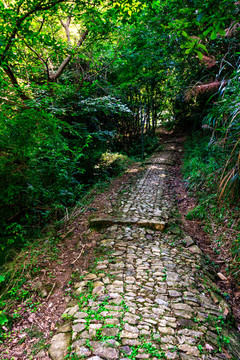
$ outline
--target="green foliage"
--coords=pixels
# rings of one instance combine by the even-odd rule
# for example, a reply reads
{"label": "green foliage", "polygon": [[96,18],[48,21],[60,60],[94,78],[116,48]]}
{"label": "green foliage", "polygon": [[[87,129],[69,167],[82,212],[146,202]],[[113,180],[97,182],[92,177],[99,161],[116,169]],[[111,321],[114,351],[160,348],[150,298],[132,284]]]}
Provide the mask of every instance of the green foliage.
{"label": "green foliage", "polygon": [[[239,257],[240,239],[239,234],[240,230],[239,213],[238,203],[235,198],[227,197],[222,200],[220,205],[219,200],[219,196],[218,189],[222,171],[225,165],[228,154],[228,150],[219,145],[219,143],[210,141],[210,135],[203,134],[200,132],[195,132],[188,140],[185,146],[185,151],[184,162],[182,170],[185,180],[186,187],[197,197],[198,205],[188,213],[187,218],[191,220],[196,218],[204,221],[205,225],[205,230],[210,233],[213,239],[218,233],[220,234],[215,241],[217,247],[227,242],[227,246],[231,251],[232,260],[229,266],[232,274],[238,279],[240,275],[240,266]],[[215,252],[219,252],[216,248]]]}
{"label": "green foliage", "polygon": [[[185,180],[188,187],[196,191],[202,192],[204,190],[204,194],[214,191],[216,192],[217,180],[213,181],[214,177],[217,176],[214,172],[221,168],[224,156],[221,150],[216,146],[210,146],[209,141],[209,136],[204,135],[203,133],[199,131],[190,136],[187,142],[185,150],[186,150],[183,168],[183,172],[186,180]],[[202,187],[204,183],[205,185],[204,189]],[[208,183],[206,184],[206,180]]]}
{"label": "green foliage", "polygon": [[[151,136],[146,134],[144,137],[144,147],[145,155],[148,156],[152,154],[153,152],[159,148],[159,142],[157,136],[153,135]],[[134,141],[128,149],[128,155],[134,158],[139,159],[141,156],[142,147],[141,143],[141,139],[140,138],[136,140],[138,141]]]}
{"label": "green foliage", "polygon": [[240,111],[239,100],[240,84],[239,80],[240,68],[237,71],[233,73],[232,78],[230,79],[220,95],[219,100],[211,109],[206,117],[205,116],[204,122],[213,129],[211,141],[212,144],[219,147],[225,155],[222,173],[220,180],[219,191],[220,198],[231,192],[237,197],[240,195],[239,188],[240,190]]}
{"label": "green foliage", "polygon": [[[54,217],[64,209],[75,201],[82,186],[77,178],[85,171],[81,166],[81,159],[83,155],[83,149],[90,145],[90,137],[81,136],[74,127],[65,123],[48,113],[31,108],[26,108],[11,114],[6,107],[1,113],[1,135],[0,140],[1,156],[0,160],[1,186],[1,218],[5,228],[1,236],[6,238],[8,244],[13,242],[20,243],[24,240],[24,234],[18,221],[19,219],[26,224],[33,221],[36,226],[41,224],[43,219],[48,220]],[[74,137],[73,144],[67,137]],[[6,247],[3,242],[2,251]]]}

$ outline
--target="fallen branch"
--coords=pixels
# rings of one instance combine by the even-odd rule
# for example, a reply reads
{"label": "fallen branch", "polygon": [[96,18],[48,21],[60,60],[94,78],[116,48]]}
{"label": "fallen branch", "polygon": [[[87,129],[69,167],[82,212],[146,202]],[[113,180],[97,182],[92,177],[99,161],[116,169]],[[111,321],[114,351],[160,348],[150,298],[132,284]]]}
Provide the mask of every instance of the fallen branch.
{"label": "fallen branch", "polygon": [[81,256],[85,247],[85,244],[82,249],[81,250],[81,251],[78,256],[71,264],[73,265]]}
{"label": "fallen branch", "polygon": [[55,285],[53,285],[51,290],[48,295],[46,300],[47,302],[52,293],[56,285],[56,283],[53,284]]}

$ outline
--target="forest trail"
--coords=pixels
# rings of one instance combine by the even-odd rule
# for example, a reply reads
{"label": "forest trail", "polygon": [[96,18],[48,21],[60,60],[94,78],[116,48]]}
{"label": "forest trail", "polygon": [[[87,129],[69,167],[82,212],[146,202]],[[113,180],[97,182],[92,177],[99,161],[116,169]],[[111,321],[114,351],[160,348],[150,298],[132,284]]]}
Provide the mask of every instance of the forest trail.
{"label": "forest trail", "polygon": [[[230,310],[224,300],[217,300],[210,296],[211,280],[205,273],[201,250],[188,235],[183,233],[179,227],[175,195],[171,186],[172,168],[176,160],[176,154],[179,149],[178,139],[172,139],[165,141],[163,151],[156,153],[146,161],[142,170],[129,182],[123,185],[117,197],[105,217],[91,220],[92,227],[98,225],[95,231],[100,234],[97,250],[97,258],[93,267],[79,274],[78,281],[74,284],[72,292],[77,296],[78,300],[70,301],[63,315],[63,323],[52,339],[49,354],[53,360],[62,360],[71,347],[70,355],[65,358],[94,360],[115,359],[180,359],[184,360],[205,359],[240,359],[237,338],[228,331],[227,318]],[[43,350],[36,358],[46,358]]]}

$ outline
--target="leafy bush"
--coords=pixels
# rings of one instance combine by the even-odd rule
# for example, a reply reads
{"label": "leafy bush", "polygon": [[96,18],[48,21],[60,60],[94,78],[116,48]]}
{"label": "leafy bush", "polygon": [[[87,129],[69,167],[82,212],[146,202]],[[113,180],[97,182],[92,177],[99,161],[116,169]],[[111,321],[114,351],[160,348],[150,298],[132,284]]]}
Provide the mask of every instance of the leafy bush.
{"label": "leafy bush", "polygon": [[[66,207],[72,206],[82,195],[86,186],[90,186],[105,176],[106,167],[101,167],[102,175],[96,167],[101,160],[102,154],[111,149],[122,117],[131,115],[130,110],[117,99],[111,96],[84,98],[84,89],[78,93],[74,92],[74,88],[70,83],[68,88],[60,84],[50,89],[40,86],[35,92],[35,99],[28,102],[28,107],[22,108],[22,103],[14,107],[9,105],[1,105],[0,123],[1,128],[0,141],[0,199],[1,230],[0,235],[3,240],[0,249],[3,252],[11,247],[20,248],[33,231],[41,229],[44,224],[63,216]],[[119,159],[107,169],[108,176],[116,175],[117,169],[122,168]]]}
{"label": "leafy bush", "polygon": [[104,175],[108,177],[116,176],[118,175],[127,169],[132,163],[132,161],[125,155],[124,155],[117,153],[113,153],[108,151],[101,155],[102,156],[98,165],[96,166],[95,167],[96,173],[99,173],[100,177]]}
{"label": "leafy bush", "polygon": [[[4,251],[6,244],[13,242],[20,244],[24,239],[19,222],[26,225],[34,224],[38,227],[45,221],[56,217],[62,213],[65,207],[73,204],[82,188],[79,178],[84,171],[81,162],[84,155],[84,149],[90,145],[92,137],[80,135],[76,128],[58,119],[49,113],[30,108],[23,109],[12,114],[5,107],[0,116],[1,131],[0,140],[1,157],[0,162],[0,194],[1,206],[0,210],[1,220],[4,229],[0,236],[5,239],[1,247]],[[73,137],[74,141],[69,139]]]}
{"label": "leafy bush", "polygon": [[[152,136],[145,134],[144,137],[144,149],[145,155],[149,155],[153,153],[158,147],[159,149],[159,141],[156,135],[152,135]],[[140,158],[142,153],[142,144],[141,137],[137,137],[139,138],[133,142],[129,145],[128,154],[130,156],[137,157],[135,158]]]}
{"label": "leafy bush", "polygon": [[239,212],[238,202],[228,197],[223,198],[220,204],[218,190],[220,177],[225,163],[228,152],[225,148],[220,147],[218,143],[214,143],[210,141],[210,135],[207,136],[200,132],[195,132],[188,140],[185,145],[184,163],[182,167],[182,170],[187,188],[194,194],[197,199],[197,206],[190,211],[187,215],[188,220],[199,219],[204,220],[205,230],[211,234],[211,241],[217,246],[223,245],[225,252],[231,251],[231,260],[229,264],[229,269],[238,281],[240,274],[240,266],[239,257],[240,239],[239,235],[240,231]]}
{"label": "leafy bush", "polygon": [[231,80],[229,80],[225,88],[221,94],[218,102],[214,105],[205,118],[204,122],[213,129],[211,143],[216,146],[220,147],[225,154],[225,160],[223,166],[219,187],[219,191],[220,199],[224,194],[228,194],[232,189],[236,196],[239,196],[240,184],[240,105],[239,101],[240,85],[239,79],[240,69],[238,69],[233,75]]}
{"label": "leafy bush", "polygon": [[209,136],[205,135],[200,131],[194,133],[188,140],[185,146],[185,157],[183,167],[182,169],[183,171],[186,183],[190,188],[200,193],[204,190],[204,194],[213,192],[217,193],[217,182],[219,178],[219,169],[221,169],[225,157],[224,152],[220,148],[209,143]]}

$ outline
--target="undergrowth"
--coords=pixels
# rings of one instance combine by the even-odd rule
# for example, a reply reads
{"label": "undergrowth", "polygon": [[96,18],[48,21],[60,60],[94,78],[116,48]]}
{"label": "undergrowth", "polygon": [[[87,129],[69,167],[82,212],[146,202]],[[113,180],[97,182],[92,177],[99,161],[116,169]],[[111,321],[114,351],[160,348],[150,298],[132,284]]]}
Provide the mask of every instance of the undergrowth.
{"label": "undergrowth", "polygon": [[219,201],[219,182],[226,159],[226,150],[217,144],[210,144],[210,136],[206,135],[201,132],[196,132],[189,137],[185,145],[184,164],[183,162],[182,170],[186,187],[197,199],[198,205],[188,213],[187,218],[191,220],[196,219],[202,220],[205,225],[205,231],[209,233],[212,239],[214,248],[220,253],[222,251],[227,252],[227,257],[231,259],[227,269],[234,277],[238,282],[240,279],[240,235],[239,204],[235,194],[230,193]]}

